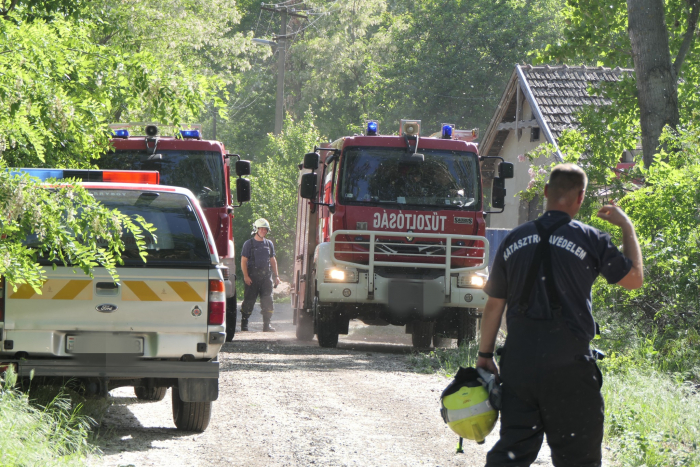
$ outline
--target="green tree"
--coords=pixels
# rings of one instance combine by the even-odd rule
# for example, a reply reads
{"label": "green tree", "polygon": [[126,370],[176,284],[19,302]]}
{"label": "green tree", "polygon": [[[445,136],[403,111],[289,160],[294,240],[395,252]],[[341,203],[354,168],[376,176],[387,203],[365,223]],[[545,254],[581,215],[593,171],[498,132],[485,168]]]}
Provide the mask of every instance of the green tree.
{"label": "green tree", "polygon": [[0,274],[13,288],[26,283],[38,291],[46,277],[43,267],[38,264],[39,256],[45,260],[82,269],[87,274],[92,274],[94,267],[105,267],[115,280],[119,278],[115,267],[120,261],[120,254],[125,250],[121,237],[124,230],[132,234],[145,262],[145,242],[142,229],[152,232],[152,226],[140,217],[132,218],[117,211],[105,208],[78,184],[67,184],[65,180],[48,187],[26,174],[13,174],[0,159]]}
{"label": "green tree", "polygon": [[271,232],[269,237],[275,244],[280,273],[289,274],[293,265],[294,246],[297,212],[297,199],[299,170],[298,165],[303,159],[304,154],[312,150],[320,139],[320,134],[314,123],[316,116],[308,110],[299,121],[295,121],[289,116],[285,119],[283,131],[280,135],[268,135],[264,162],[254,165],[251,179],[253,198],[247,205],[236,212],[235,232],[237,245],[242,248],[243,242],[250,238],[251,226],[254,220],[261,217],[268,219],[271,225]]}
{"label": "green tree", "polygon": [[541,60],[576,61],[580,60],[605,66],[635,68],[634,86],[628,86],[626,94],[615,101],[614,109],[627,113],[633,110],[636,114],[640,124],[645,167],[650,165],[657,150],[659,137],[665,125],[676,126],[680,123],[685,124],[698,104],[696,88],[700,64],[699,45],[695,38],[700,7],[700,1],[694,0],[596,0],[588,1],[568,0],[563,12],[567,26],[563,32],[563,40],[551,42],[540,56]]}

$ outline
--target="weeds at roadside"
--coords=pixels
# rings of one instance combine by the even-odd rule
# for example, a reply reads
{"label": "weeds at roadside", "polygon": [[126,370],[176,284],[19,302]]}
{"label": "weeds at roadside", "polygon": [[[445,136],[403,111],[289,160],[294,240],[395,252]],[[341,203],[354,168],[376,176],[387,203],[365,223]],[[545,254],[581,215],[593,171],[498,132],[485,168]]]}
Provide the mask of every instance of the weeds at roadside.
{"label": "weeds at roadside", "polygon": [[478,348],[478,343],[473,341],[455,348],[436,348],[432,351],[428,353],[415,352],[409,356],[409,363],[418,373],[437,373],[443,376],[450,378],[454,376],[460,367],[472,367],[476,364]]}
{"label": "weeds at roadside", "polygon": [[96,422],[91,418],[81,414],[82,405],[73,405],[69,397],[62,391],[44,405],[39,405],[29,399],[29,396],[16,389],[17,376],[10,367],[0,382],[0,465],[83,465],[88,454],[98,451],[87,442],[90,431]]}

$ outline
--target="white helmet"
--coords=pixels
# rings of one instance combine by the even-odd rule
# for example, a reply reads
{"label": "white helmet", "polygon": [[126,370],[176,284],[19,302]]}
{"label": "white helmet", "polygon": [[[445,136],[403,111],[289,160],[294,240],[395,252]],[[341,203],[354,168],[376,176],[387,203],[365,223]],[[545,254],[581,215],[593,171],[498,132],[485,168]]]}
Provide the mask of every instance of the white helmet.
{"label": "white helmet", "polygon": [[253,234],[257,233],[258,229],[260,228],[264,228],[268,229],[268,233],[270,230],[270,226],[269,222],[265,219],[264,218],[260,218],[253,223]]}

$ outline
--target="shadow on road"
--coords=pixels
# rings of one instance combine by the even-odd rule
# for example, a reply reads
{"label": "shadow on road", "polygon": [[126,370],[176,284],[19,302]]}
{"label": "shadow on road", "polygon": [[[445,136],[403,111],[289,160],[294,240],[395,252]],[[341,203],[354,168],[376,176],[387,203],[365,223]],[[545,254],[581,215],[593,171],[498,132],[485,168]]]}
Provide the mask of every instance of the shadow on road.
{"label": "shadow on road", "polygon": [[127,452],[139,452],[152,450],[158,442],[199,435],[195,433],[179,431],[174,427],[144,427],[137,417],[132,412],[129,407],[142,404],[153,404],[158,402],[142,402],[134,397],[111,397],[112,404],[98,427],[94,432],[94,438],[91,443],[99,448],[105,456]]}

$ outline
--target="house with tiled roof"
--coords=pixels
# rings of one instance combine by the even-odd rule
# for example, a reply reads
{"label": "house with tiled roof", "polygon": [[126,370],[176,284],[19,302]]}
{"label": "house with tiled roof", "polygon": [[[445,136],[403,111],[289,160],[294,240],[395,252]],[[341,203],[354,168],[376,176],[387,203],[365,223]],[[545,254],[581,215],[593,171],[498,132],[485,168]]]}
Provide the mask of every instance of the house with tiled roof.
{"label": "house with tiled roof", "polygon": [[[479,144],[480,156],[498,156],[515,165],[515,178],[506,181],[507,196],[504,214],[489,216],[487,221],[490,228],[512,228],[536,217],[542,212],[542,199],[537,199],[527,202],[514,195],[525,189],[530,181],[530,161],[522,161],[524,154],[535,149],[543,143],[550,143],[556,148],[555,159],[561,162],[561,154],[558,149],[558,140],[565,128],[577,128],[576,114],[586,105],[603,106],[611,103],[607,98],[588,94],[589,87],[598,85],[603,82],[619,82],[624,74],[634,72],[628,69],[599,67],[544,66],[517,65],[508,83],[492,119]],[[484,186],[488,188],[497,161],[492,159],[483,162]],[[633,156],[631,152],[622,155],[622,162],[631,162]],[[536,162],[550,164],[552,160]]]}

